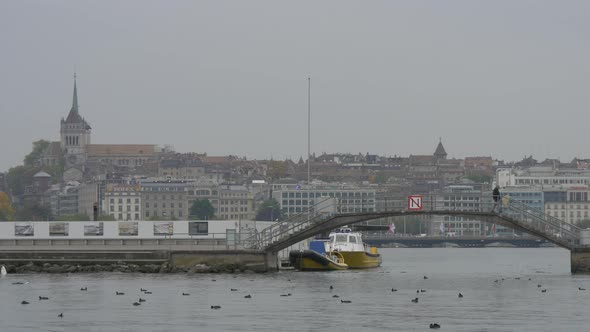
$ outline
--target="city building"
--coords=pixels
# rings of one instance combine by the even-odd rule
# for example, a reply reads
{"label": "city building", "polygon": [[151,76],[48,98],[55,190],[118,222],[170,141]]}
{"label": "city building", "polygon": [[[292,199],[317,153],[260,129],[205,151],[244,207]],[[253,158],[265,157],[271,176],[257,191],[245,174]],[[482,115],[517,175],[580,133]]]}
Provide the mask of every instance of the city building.
{"label": "city building", "polygon": [[498,169],[496,173],[496,181],[503,188],[502,192],[514,199],[524,202],[532,208],[538,209],[555,218],[572,223],[578,223],[584,220],[590,219],[590,203],[588,196],[590,181],[590,170],[574,168],[557,169],[552,165],[533,166],[525,168],[506,168]]}
{"label": "city building", "polygon": [[493,167],[493,161],[492,157],[466,157],[464,160],[465,173],[470,174],[480,174],[490,176],[494,176]]}
{"label": "city building", "polygon": [[517,201],[526,205],[532,208],[540,211],[544,211],[545,207],[545,202],[544,193],[540,187],[522,186],[514,186],[510,187],[503,188],[501,192],[502,196],[508,196],[510,201]]}
{"label": "city building", "polygon": [[[491,210],[492,197],[491,192],[476,189],[472,186],[464,185],[453,185],[445,187],[434,195],[437,209],[446,210],[471,211],[478,212]],[[484,236],[493,231],[493,225],[489,225],[475,218],[470,218],[455,216],[433,216],[430,225],[430,233],[437,235],[451,234],[458,236]],[[497,227],[496,232],[501,231]]]}
{"label": "city building", "polygon": [[523,169],[515,168],[501,168],[497,170],[496,175],[497,184],[501,187],[518,186],[536,186],[543,187],[547,186],[568,185],[572,186],[583,185],[590,185],[590,170],[566,169],[555,169],[552,167],[542,166],[540,167],[531,167]]}
{"label": "city building", "polygon": [[205,172],[205,166],[201,163],[199,159],[184,160],[176,159],[168,159],[160,161],[158,172],[158,176],[166,178],[182,179],[187,180],[191,179],[193,180],[198,179],[204,176]]}
{"label": "city building", "polygon": [[337,198],[337,213],[366,212],[372,212],[376,211],[376,189],[367,189],[349,186],[332,186],[328,185],[322,186],[304,186],[296,185],[289,188],[286,186],[279,190],[274,190],[272,196],[278,202],[282,210],[283,216],[289,216],[301,213],[318,203],[322,197],[326,197]]}
{"label": "city building", "polygon": [[103,166],[107,166],[119,168],[132,169],[140,168],[150,161],[157,161],[160,150],[156,145],[148,144],[94,144],[87,147],[87,153],[89,162]]}
{"label": "city building", "polygon": [[55,185],[51,186],[44,194],[44,200],[40,203],[48,203],[53,215],[57,217],[75,215],[85,215],[92,219],[93,215],[93,206],[98,200],[98,186],[94,183],[80,183],[76,181],[69,181],[65,186]]}
{"label": "city building", "polygon": [[112,216],[116,221],[136,221],[143,220],[142,215],[141,187],[137,184],[133,185],[117,184],[107,184],[104,195],[104,199],[102,204],[103,214]]}
{"label": "city building", "polygon": [[589,195],[590,191],[587,186],[574,186],[570,187],[555,188],[545,192],[545,199],[544,204],[546,214],[567,222],[576,224],[584,220],[590,220],[590,204]]}
{"label": "city building", "polygon": [[141,191],[141,200],[143,207],[143,219],[167,220],[180,219],[180,220],[188,218],[190,206],[187,197],[187,192],[190,184],[185,181],[173,180],[167,181],[140,181]]}
{"label": "city building", "polygon": [[94,213],[94,204],[99,204],[99,196],[98,189],[99,187],[97,183],[89,182],[87,183],[83,183],[78,186],[78,214],[82,214],[87,215],[92,220]]}
{"label": "city building", "polygon": [[256,213],[254,201],[254,195],[245,186],[229,185],[221,185],[219,188],[219,204],[217,208],[218,212],[216,214],[217,217],[224,220],[254,220]]}

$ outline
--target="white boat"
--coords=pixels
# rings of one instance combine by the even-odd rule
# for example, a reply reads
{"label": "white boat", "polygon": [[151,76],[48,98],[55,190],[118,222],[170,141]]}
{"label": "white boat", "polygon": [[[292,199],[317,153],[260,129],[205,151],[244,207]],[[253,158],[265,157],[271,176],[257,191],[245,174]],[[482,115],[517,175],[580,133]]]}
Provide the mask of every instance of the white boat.
{"label": "white boat", "polygon": [[7,273],[6,269],[4,265],[2,265],[0,269],[0,275],[3,276],[7,275]]}

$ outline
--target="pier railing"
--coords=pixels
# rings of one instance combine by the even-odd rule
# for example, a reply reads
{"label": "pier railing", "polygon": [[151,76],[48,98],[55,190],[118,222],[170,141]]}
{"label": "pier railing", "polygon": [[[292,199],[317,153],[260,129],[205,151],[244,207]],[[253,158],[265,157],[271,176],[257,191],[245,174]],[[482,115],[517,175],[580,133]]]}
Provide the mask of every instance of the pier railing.
{"label": "pier railing", "polygon": [[95,251],[130,250],[164,250],[168,251],[181,250],[222,250],[243,249],[243,244],[238,237],[234,240],[227,238],[226,233],[210,233],[206,234],[207,237],[176,233],[175,236],[163,236],[156,238],[29,238],[7,239],[0,239],[0,251],[52,250],[72,250]]}
{"label": "pier railing", "polygon": [[299,214],[290,217],[282,221],[276,223],[264,229],[253,236],[244,240],[244,247],[252,249],[262,249],[275,242],[287,237],[291,234],[301,231],[317,223],[330,218],[333,217],[336,206],[333,204],[326,204],[326,202],[329,198],[324,199]]}

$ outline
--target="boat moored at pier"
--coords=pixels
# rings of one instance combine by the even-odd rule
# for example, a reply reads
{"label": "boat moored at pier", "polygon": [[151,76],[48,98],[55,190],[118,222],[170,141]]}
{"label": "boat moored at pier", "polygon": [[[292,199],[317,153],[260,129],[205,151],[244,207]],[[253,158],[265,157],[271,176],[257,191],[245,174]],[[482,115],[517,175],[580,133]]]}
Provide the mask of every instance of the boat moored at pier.
{"label": "boat moored at pier", "polygon": [[359,232],[354,232],[348,227],[343,227],[329,234],[329,244],[328,251],[337,252],[342,255],[345,263],[352,269],[361,269],[377,267],[381,265],[382,259],[376,247],[370,247],[362,241],[362,234]]}
{"label": "boat moored at pier", "polygon": [[289,253],[289,260],[292,266],[299,270],[304,271],[331,270],[341,270],[348,269],[348,265],[344,261],[343,256],[339,253],[325,250],[330,245],[327,240],[314,240],[310,242],[310,248],[307,250],[294,250]]}
{"label": "boat moored at pier", "polygon": [[311,241],[309,250],[294,250],[289,253],[289,259],[293,267],[299,270],[328,270],[359,269],[372,268],[380,266],[382,260],[380,255],[375,247],[369,247],[362,242],[362,234],[358,232],[353,232],[349,227],[343,227],[336,231],[330,233],[329,238]]}

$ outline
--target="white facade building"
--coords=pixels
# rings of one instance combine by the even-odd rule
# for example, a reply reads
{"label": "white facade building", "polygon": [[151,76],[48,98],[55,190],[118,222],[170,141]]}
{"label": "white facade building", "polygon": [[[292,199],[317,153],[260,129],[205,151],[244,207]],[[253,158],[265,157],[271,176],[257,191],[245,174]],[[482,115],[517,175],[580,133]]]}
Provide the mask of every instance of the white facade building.
{"label": "white facade building", "polygon": [[320,202],[322,197],[327,198],[335,198],[337,203],[337,213],[367,212],[372,212],[376,211],[376,201],[375,197],[376,191],[373,189],[368,189],[346,186],[314,186],[308,187],[295,185],[289,188],[283,187],[283,189],[273,191],[272,197],[278,202],[281,208],[283,216],[289,216],[301,213]]}
{"label": "white facade building", "polygon": [[142,216],[141,191],[139,185],[122,185],[108,184],[104,194],[103,207],[103,214],[109,215],[113,217],[118,221],[135,221],[142,220]]}

